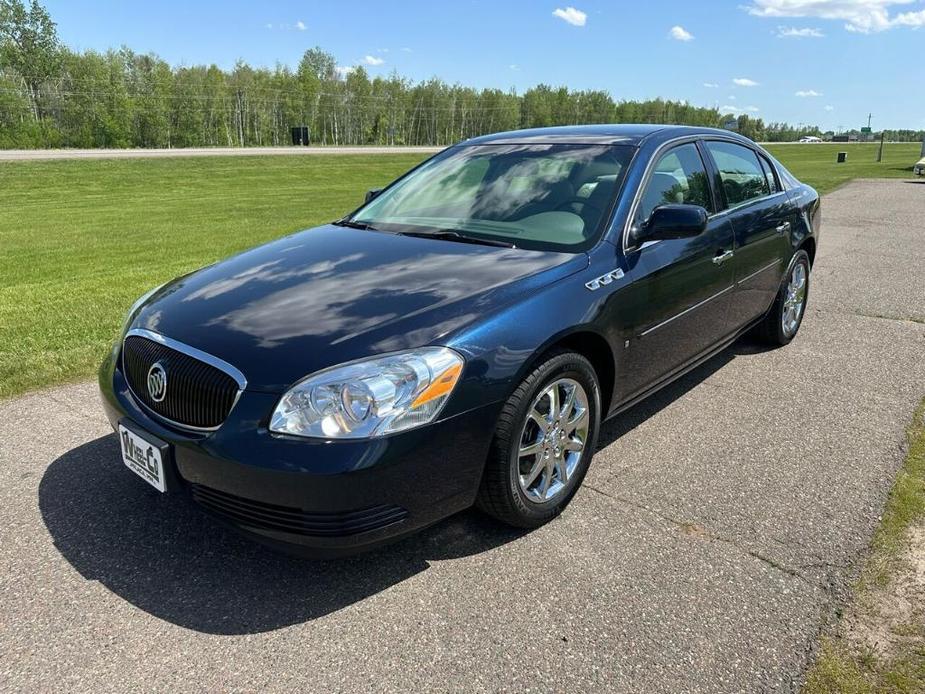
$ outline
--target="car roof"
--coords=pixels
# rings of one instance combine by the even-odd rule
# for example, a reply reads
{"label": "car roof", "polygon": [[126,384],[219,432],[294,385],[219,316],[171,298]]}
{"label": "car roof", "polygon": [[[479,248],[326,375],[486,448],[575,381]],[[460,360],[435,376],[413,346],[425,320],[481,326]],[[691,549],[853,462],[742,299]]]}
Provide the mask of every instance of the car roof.
{"label": "car roof", "polygon": [[638,146],[646,140],[654,140],[661,141],[689,135],[720,135],[737,139],[750,143],[751,141],[731,131],[704,127],[644,124],[598,124],[596,125],[577,125],[527,129],[490,134],[466,140],[461,144],[470,145],[493,144],[619,144]]}

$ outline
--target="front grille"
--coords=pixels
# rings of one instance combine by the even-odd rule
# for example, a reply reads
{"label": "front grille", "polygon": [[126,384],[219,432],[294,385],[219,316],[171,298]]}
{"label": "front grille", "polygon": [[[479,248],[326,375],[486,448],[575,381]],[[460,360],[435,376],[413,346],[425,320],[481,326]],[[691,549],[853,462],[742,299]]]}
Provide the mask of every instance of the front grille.
{"label": "front grille", "polygon": [[208,510],[236,524],[255,528],[279,531],[307,536],[347,536],[379,529],[404,520],[409,513],[397,505],[380,505],[349,512],[310,513],[298,508],[276,505],[244,498],[197,484],[191,484],[193,498]]}
{"label": "front grille", "polygon": [[[129,335],[123,343],[123,367],[125,376],[133,393],[146,407],[172,424],[197,429],[213,429],[218,427],[225,419],[234,405],[240,390],[238,382],[227,373],[212,365],[159,342],[137,335]],[[161,401],[155,401],[149,392],[148,381],[149,372],[155,364],[160,364],[166,375],[166,392]]]}

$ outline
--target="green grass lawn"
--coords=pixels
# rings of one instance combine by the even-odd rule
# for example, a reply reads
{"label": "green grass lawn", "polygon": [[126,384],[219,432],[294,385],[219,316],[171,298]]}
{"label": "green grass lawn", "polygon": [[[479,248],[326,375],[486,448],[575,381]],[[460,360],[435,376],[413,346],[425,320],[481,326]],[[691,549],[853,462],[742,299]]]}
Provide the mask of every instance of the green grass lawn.
{"label": "green grass lawn", "polygon": [[[840,144],[801,144],[771,145],[766,148],[785,165],[799,179],[815,187],[821,193],[826,193],[855,178],[900,178],[912,176],[912,167],[920,157],[921,143],[884,144],[883,162],[875,162],[879,144],[867,143]],[[837,151],[847,151],[847,163],[836,164]]]}
{"label": "green grass lawn", "polygon": [[0,398],[45,385],[91,376],[117,332],[124,312],[141,293],[175,276],[292,231],[335,219],[361,204],[365,190],[387,182],[422,159],[420,155],[321,155],[315,156],[226,157],[0,163]]}
{"label": "green grass lawn", "polygon": [[[423,158],[421,154],[398,154],[56,161],[0,163],[0,398],[42,386],[91,376],[114,337],[126,308],[145,290],[175,276],[280,235],[336,218],[359,204],[366,189],[385,183]],[[854,177],[909,176],[919,150],[919,145],[888,145],[883,164],[874,164],[875,145],[790,145],[771,148],[794,174],[825,192]],[[835,153],[842,148],[849,152],[848,164],[835,165]]]}

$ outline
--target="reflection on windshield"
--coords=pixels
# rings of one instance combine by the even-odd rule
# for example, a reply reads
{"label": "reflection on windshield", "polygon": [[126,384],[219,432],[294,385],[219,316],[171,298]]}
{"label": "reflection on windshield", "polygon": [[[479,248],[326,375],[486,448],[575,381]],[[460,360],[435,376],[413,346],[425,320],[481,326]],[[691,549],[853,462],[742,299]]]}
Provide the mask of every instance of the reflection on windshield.
{"label": "reflection on windshield", "polygon": [[621,184],[633,148],[624,145],[540,144],[513,145],[465,145],[453,148],[433,159],[385,191],[355,214],[352,221],[391,231],[434,230],[454,230],[469,236],[500,239],[524,248],[571,251],[585,250],[597,240],[605,217]]}

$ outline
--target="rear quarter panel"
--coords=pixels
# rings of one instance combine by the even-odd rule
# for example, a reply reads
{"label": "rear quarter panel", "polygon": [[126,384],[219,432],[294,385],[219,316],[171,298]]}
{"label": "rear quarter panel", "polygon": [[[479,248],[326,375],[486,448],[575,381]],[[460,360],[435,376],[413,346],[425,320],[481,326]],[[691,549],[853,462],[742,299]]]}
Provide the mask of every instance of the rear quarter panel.
{"label": "rear quarter panel", "polygon": [[788,191],[788,196],[795,212],[791,235],[791,240],[794,251],[804,244],[807,238],[812,237],[816,248],[818,248],[821,229],[822,215],[820,197],[816,190],[805,184],[800,185]]}

